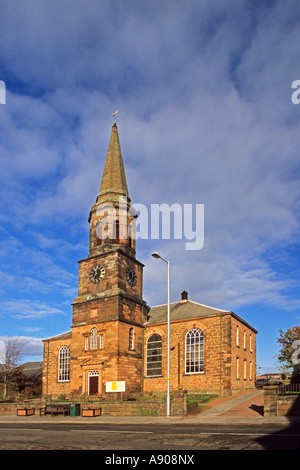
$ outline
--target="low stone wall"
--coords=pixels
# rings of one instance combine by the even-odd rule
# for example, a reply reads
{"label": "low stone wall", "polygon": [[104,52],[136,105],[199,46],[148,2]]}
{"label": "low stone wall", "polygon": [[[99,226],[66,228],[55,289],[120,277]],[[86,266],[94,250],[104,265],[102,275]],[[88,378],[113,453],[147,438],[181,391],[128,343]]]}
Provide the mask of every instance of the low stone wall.
{"label": "low stone wall", "polygon": [[16,415],[17,413],[17,408],[22,406],[12,403],[0,403],[0,416],[3,415]]}
{"label": "low stone wall", "polygon": [[300,397],[299,395],[297,396],[278,396],[277,407],[277,416],[300,416]]}
{"label": "low stone wall", "polygon": [[[136,401],[100,401],[84,402],[80,403],[80,409],[101,409],[101,415],[106,416],[142,416],[146,415],[151,416],[166,416],[166,401],[138,400]],[[40,408],[46,405],[42,401],[38,403],[38,402],[13,403],[0,403],[0,415],[17,415],[17,408],[34,408],[36,416],[40,414]],[[181,416],[187,414],[187,395],[185,391],[174,392],[171,403],[171,416]],[[72,405],[72,401],[67,403]]]}
{"label": "low stone wall", "polygon": [[102,416],[152,416],[160,416],[166,414],[166,404],[161,402],[118,402],[112,403],[98,402],[94,402],[90,403],[85,403],[81,405],[81,409],[92,409],[96,410],[100,408]]}
{"label": "low stone wall", "polygon": [[279,386],[265,386],[264,389],[264,416],[300,416],[300,395],[279,395]]}

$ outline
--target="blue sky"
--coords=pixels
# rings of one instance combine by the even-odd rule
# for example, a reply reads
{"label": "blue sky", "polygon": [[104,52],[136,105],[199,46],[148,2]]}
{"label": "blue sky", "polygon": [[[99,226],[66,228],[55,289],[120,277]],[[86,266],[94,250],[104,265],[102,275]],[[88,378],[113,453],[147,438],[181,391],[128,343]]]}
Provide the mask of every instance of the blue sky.
{"label": "blue sky", "polygon": [[166,272],[164,264],[150,257],[155,250],[171,262],[171,301],[179,301],[181,290],[187,290],[191,300],[235,312],[259,331],[257,362],[263,372],[276,370],[277,332],[300,324],[299,156],[300,140],[300,106],[291,103],[292,82],[300,79],[300,3],[296,1],[173,0],[169,1],[100,1],[12,0],[0,3],[0,79],[6,84],[6,105],[0,105],[1,210],[0,337],[17,337],[24,345],[24,360],[42,360],[42,339],[70,330],[72,316],[72,301],[77,295],[78,261],[88,255],[88,214],[98,192],[111,130],[113,112],[118,109],[118,127],[130,196],[133,204],[205,204],[205,244],[200,251],[186,251],[184,240],[138,240],[137,256],[144,264],[144,298],[150,306],[166,302]]}

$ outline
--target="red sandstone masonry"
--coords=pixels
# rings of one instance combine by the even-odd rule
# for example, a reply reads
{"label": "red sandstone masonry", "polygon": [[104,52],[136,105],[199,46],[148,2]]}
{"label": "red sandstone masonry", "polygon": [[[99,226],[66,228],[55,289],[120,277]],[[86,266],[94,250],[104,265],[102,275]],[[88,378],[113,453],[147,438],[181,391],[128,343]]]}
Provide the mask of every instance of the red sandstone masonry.
{"label": "red sandstone masonry", "polygon": [[[235,331],[234,327],[239,324],[242,331],[247,331],[248,338],[251,333],[255,340],[255,333],[228,315],[217,316],[178,322],[171,322],[170,344],[171,348],[170,359],[170,390],[175,390],[179,387],[191,391],[201,391],[207,393],[227,394],[233,391],[248,388],[254,388],[255,372],[255,345],[254,340],[252,352],[249,351],[249,346],[244,349],[237,349],[232,336]],[[205,361],[203,373],[185,374],[185,335],[191,328],[200,328],[204,333],[204,355]],[[167,364],[167,324],[160,324],[147,327],[145,332],[144,351],[146,351],[146,342],[148,337],[155,333],[161,334],[163,341],[163,353],[162,360],[163,366],[162,377],[151,378],[144,376],[144,391],[166,390]],[[244,359],[253,361],[253,379],[250,381],[248,370],[246,380],[242,375],[242,380],[237,381],[234,359],[238,353],[242,364]],[[146,358],[144,358],[144,371],[146,371]]]}

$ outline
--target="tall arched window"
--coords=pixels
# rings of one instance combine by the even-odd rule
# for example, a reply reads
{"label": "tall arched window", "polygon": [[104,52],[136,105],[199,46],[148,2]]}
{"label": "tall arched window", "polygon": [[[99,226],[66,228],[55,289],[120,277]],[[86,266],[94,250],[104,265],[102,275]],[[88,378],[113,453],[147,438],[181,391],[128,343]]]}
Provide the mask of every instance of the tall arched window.
{"label": "tall arched window", "polygon": [[59,351],[58,364],[58,381],[61,382],[66,382],[70,380],[70,350],[68,346],[62,346]]}
{"label": "tall arched window", "polygon": [[154,334],[149,337],[147,341],[146,361],[146,376],[162,376],[162,340],[161,336],[157,334]]}
{"label": "tall arched window", "polygon": [[185,372],[188,374],[203,372],[204,370],[204,335],[202,331],[198,328],[194,328],[189,331],[186,335],[186,351]]}
{"label": "tall arched window", "polygon": [[96,328],[92,328],[90,332],[90,349],[97,349],[97,330]]}

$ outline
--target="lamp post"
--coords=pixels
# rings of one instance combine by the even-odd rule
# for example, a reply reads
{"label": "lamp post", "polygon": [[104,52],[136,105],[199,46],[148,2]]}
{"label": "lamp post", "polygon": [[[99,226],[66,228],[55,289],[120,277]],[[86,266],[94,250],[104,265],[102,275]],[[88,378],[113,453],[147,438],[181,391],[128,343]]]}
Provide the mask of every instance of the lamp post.
{"label": "lamp post", "polygon": [[157,259],[160,259],[166,263],[167,263],[167,317],[167,416],[170,416],[170,262],[161,257],[158,252],[154,252],[150,255]]}

